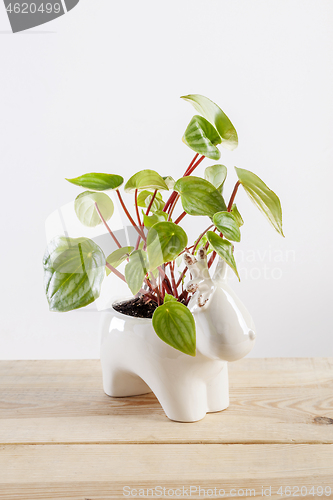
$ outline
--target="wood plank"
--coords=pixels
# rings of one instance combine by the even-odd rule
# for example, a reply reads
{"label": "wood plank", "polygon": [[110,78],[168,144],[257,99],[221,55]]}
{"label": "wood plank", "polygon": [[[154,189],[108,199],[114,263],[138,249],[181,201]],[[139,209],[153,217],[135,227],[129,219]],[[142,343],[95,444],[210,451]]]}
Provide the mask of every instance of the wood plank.
{"label": "wood plank", "polygon": [[191,424],[183,424],[169,421],[153,394],[130,398],[109,398],[103,393],[99,360],[75,361],[36,361],[0,362],[0,444],[103,443],[175,443],[333,443],[333,358],[278,359],[246,359],[230,364],[230,407],[223,412],[207,415],[202,421]]}
{"label": "wood plank", "polygon": [[[7,446],[0,448],[0,499],[32,500],[43,499],[83,499],[98,500],[109,498],[123,498],[123,487],[128,486],[132,488],[152,488],[159,486],[170,488],[195,487],[224,489],[226,493],[223,497],[241,498],[244,494],[237,494],[238,489],[254,488],[257,496],[262,497],[262,487],[272,488],[271,498],[287,498],[288,495],[277,495],[280,486],[305,487],[309,490],[312,486],[333,487],[333,445],[126,445],[71,445],[69,446]],[[190,498],[203,498],[196,493]],[[302,498],[314,498],[310,494]],[[332,494],[323,498],[332,498]],[[149,495],[151,499],[158,495]],[[234,488],[237,492],[230,492]]]}
{"label": "wood plank", "polygon": [[[233,363],[229,363],[229,372],[232,384],[243,387],[252,386],[260,387],[309,385],[313,386],[317,383],[321,386],[325,385],[333,389],[333,357],[326,358],[245,358]],[[33,382],[42,387],[58,387],[60,383],[63,387],[67,382],[80,387],[102,387],[100,360],[44,360],[32,361],[0,361],[0,388],[5,387],[12,384],[19,387],[20,385],[27,386]]]}

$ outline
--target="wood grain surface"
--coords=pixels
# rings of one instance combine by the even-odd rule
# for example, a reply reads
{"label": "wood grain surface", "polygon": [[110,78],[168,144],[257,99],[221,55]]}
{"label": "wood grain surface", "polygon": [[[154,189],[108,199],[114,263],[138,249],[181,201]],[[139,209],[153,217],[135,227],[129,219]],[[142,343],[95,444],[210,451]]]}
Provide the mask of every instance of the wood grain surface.
{"label": "wood grain surface", "polygon": [[[167,419],[153,394],[129,398],[111,398],[103,394],[100,361],[0,361],[0,499],[69,499],[96,500],[126,497],[131,488],[142,498],[170,498],[167,489],[179,498],[208,498],[233,498],[252,496],[258,497],[285,498],[295,496],[316,499],[324,488],[322,498],[333,498],[333,358],[244,359],[229,366],[230,382],[230,407],[222,412],[208,415],[200,422],[188,424],[172,422]],[[165,487],[166,491],[146,490],[158,486]]]}
{"label": "wood grain surface", "polygon": [[191,424],[176,423],[167,419],[159,403],[153,394],[126,398],[110,398],[103,393],[100,361],[34,361],[0,362],[0,444],[101,443],[115,444],[128,443],[273,443],[333,443],[333,396],[333,359],[287,359],[244,359],[229,366],[230,390],[230,407],[222,412],[208,415],[199,422]]}

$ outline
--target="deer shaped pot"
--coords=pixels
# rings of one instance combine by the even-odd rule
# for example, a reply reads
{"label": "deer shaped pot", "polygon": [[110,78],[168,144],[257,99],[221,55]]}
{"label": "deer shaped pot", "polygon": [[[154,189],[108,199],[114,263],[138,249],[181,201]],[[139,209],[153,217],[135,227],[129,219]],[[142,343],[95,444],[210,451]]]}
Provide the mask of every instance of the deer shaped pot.
{"label": "deer shaped pot", "polygon": [[154,392],[169,419],[182,422],[194,422],[200,420],[209,412],[216,412],[226,409],[229,405],[228,362],[243,358],[252,350],[255,340],[255,334],[253,321],[248,311],[227,283],[228,266],[220,258],[212,279],[209,274],[205,249],[200,249],[196,257],[188,253],[184,257],[185,263],[189,268],[193,279],[187,285],[187,290],[193,294],[188,306],[195,318],[197,351],[195,358],[182,353],[163,342],[156,334],[153,328],[151,319],[136,318],[122,314],[112,309],[104,311],[100,328],[101,338],[101,358],[104,390],[107,395],[114,397],[134,396]]}

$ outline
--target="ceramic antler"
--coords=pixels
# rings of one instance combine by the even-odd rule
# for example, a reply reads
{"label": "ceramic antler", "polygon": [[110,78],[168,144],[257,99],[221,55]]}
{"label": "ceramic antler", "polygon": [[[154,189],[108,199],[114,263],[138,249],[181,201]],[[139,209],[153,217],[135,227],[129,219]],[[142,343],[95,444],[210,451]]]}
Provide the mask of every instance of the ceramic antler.
{"label": "ceramic antler", "polygon": [[214,288],[214,284],[209,272],[207,261],[207,254],[205,248],[203,247],[198,250],[197,257],[188,252],[185,252],[184,257],[184,262],[191,274],[192,278],[187,284],[185,289],[190,293],[195,293],[195,296],[198,307],[204,307],[206,303],[207,303]]}

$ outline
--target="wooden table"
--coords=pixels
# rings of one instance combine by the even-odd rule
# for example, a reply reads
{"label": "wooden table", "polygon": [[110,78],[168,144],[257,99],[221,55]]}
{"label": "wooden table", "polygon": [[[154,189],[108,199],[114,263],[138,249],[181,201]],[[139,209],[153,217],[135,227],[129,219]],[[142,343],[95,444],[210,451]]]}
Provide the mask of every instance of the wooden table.
{"label": "wooden table", "polygon": [[172,490],[175,498],[227,498],[256,497],[287,498],[294,496],[314,499],[323,490],[322,498],[333,498],[333,358],[245,359],[229,365],[231,406],[223,412],[208,415],[200,422],[188,424],[173,422],[167,419],[153,394],[129,398],[113,399],[103,394],[100,361],[0,361],[0,498],[30,500],[52,499],[99,500],[115,498],[134,498],[135,489],[138,498],[171,498]]}

